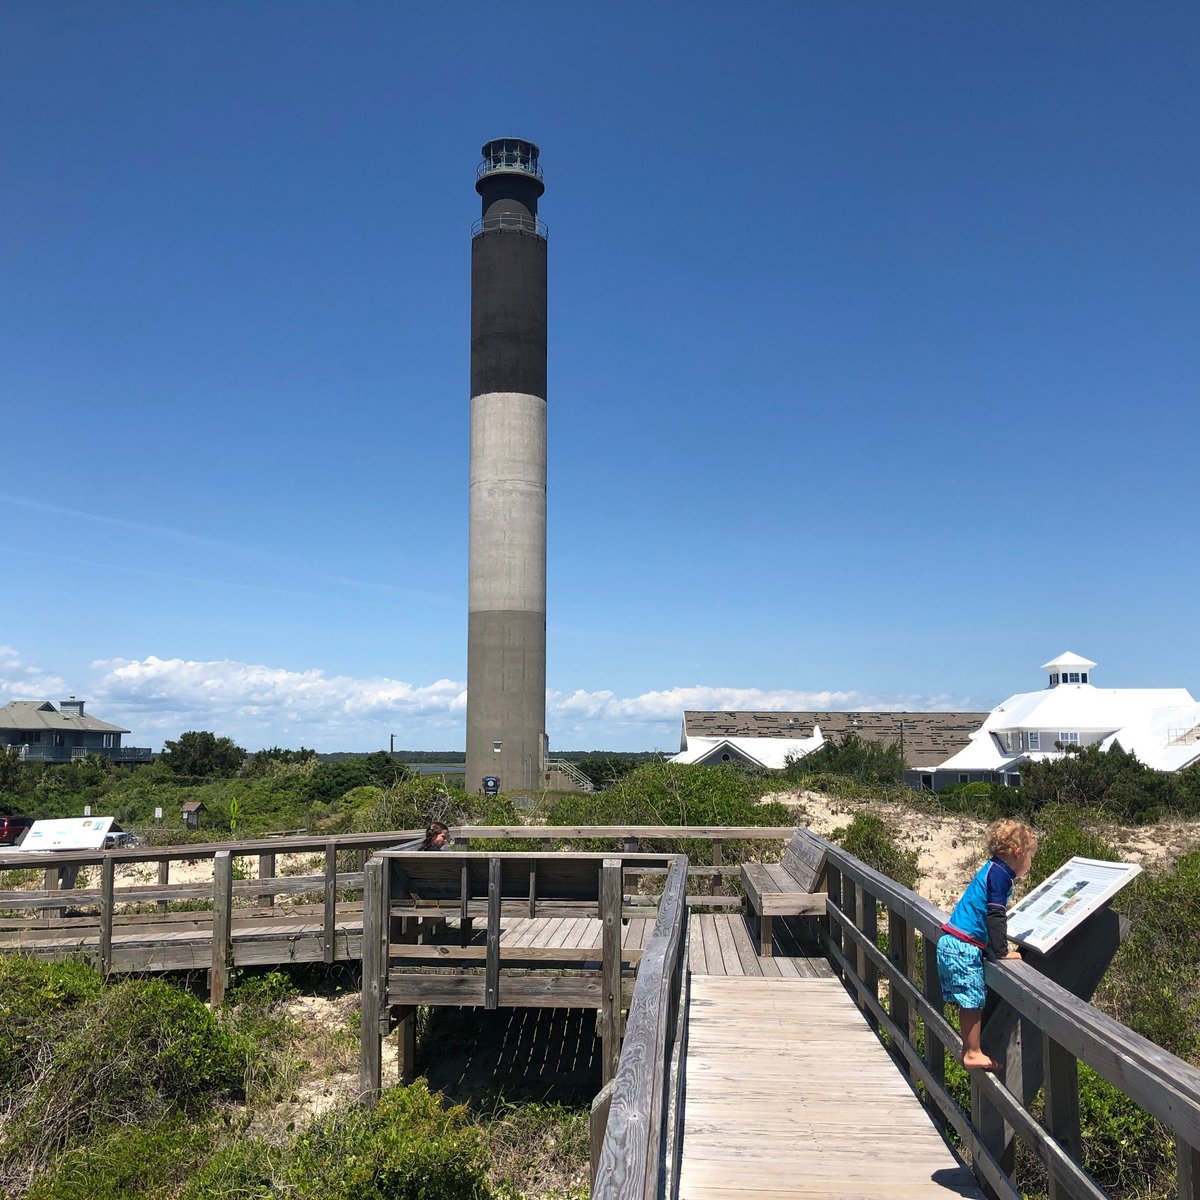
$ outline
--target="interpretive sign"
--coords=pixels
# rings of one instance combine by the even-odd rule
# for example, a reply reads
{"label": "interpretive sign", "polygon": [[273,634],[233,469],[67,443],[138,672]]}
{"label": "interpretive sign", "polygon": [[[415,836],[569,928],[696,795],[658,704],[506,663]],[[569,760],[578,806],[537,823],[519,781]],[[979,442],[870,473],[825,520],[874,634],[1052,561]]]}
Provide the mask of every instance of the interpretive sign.
{"label": "interpretive sign", "polygon": [[97,850],[104,848],[105,838],[115,821],[113,816],[37,820],[29,829],[20,847],[21,852]]}
{"label": "interpretive sign", "polygon": [[1008,934],[1011,940],[1044,953],[1048,951],[1139,874],[1143,869],[1136,864],[1105,861],[1074,857],[1059,868],[1008,912]]}

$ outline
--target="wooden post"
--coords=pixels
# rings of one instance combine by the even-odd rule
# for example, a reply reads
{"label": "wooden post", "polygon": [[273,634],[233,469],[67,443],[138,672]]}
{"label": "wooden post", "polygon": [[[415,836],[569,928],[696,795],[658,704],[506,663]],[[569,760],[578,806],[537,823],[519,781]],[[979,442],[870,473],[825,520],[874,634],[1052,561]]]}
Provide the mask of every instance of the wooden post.
{"label": "wooden post", "polygon": [[592,1102],[589,1121],[590,1165],[590,1179],[594,1188],[611,1107],[615,1082],[610,1079],[601,1089]]}
{"label": "wooden post", "polygon": [[[160,887],[165,887],[169,886],[170,876],[170,858],[163,858],[158,861],[157,868],[157,882]],[[168,901],[164,899],[157,902],[157,912],[165,914],[168,910]]]}
{"label": "wooden post", "polygon": [[[911,980],[911,954],[912,932],[908,922],[898,913],[889,908],[887,913],[888,929],[888,959],[905,980]],[[912,1031],[909,1005],[898,987],[889,985],[889,1007],[892,1018],[908,1039],[912,1039]]]}
{"label": "wooden post", "polygon": [[[258,874],[259,880],[274,879],[276,875],[276,856],[275,852],[261,853],[258,857]],[[261,908],[272,908],[275,903],[275,897],[273,893],[266,893],[258,895],[257,906]]]}
{"label": "wooden post", "polygon": [[402,1007],[398,1015],[398,1022],[396,1028],[398,1077],[400,1084],[410,1084],[416,1075],[416,1045],[415,1040],[416,1018],[416,1006],[408,1005]]}
{"label": "wooden post", "polygon": [[1176,1135],[1177,1179],[1177,1193],[1179,1200],[1200,1200],[1200,1151]]}
{"label": "wooden post", "polygon": [[101,866],[101,890],[100,969],[102,974],[106,976],[112,971],[112,941],[114,914],[115,862],[110,854],[105,856]]}
{"label": "wooden post", "polygon": [[211,1007],[218,1007],[223,1001],[229,978],[231,952],[233,879],[231,852],[226,850],[216,852],[214,859],[214,900],[209,988]]}
{"label": "wooden post", "polygon": [[485,970],[485,1010],[496,1010],[499,1005],[499,977],[501,921],[501,860],[495,856],[488,858],[488,907]]}
{"label": "wooden post", "polygon": [[[843,876],[841,882],[842,908],[849,925],[857,927],[857,887],[853,880]],[[861,975],[861,966],[855,941],[851,935],[845,934],[843,938],[842,949],[852,973]],[[850,992],[856,1004],[860,1004],[857,989],[851,986]]]}
{"label": "wooden post", "polygon": [[[937,965],[936,950],[937,940],[925,933],[922,938],[922,979],[924,995],[937,1012],[944,1008]],[[936,1085],[944,1090],[945,1084],[945,1048],[931,1024],[924,1021],[924,1060]],[[944,1117],[939,1106],[927,1094],[926,1107],[938,1127],[944,1127]]]}
{"label": "wooden post", "polygon": [[328,842],[325,850],[323,939],[322,937],[323,960],[327,965],[336,961],[336,913],[337,891],[337,847],[335,842]]}
{"label": "wooden post", "polygon": [[[841,872],[831,863],[827,863],[826,876],[827,894],[829,903],[840,910],[842,905],[841,888]],[[830,940],[834,947],[841,951],[843,945],[843,941],[840,922],[837,918],[832,916],[828,918]],[[840,966],[834,965],[835,973],[840,974],[841,970]]]}
{"label": "wooden post", "polygon": [[[60,868],[49,867],[44,870],[43,879],[43,891],[56,891],[61,890],[63,877]],[[62,916],[62,906],[57,907],[49,907],[39,910],[39,915],[44,919],[48,920]]]}
{"label": "wooden post", "polygon": [[[723,841],[719,838],[712,841],[712,865],[715,867],[723,865]],[[715,873],[710,877],[708,890],[710,894],[715,894],[718,890],[718,882],[719,876]]]}
{"label": "wooden post", "polygon": [[538,860],[535,858],[530,861],[529,899],[528,916],[532,918],[536,917],[537,880]]}
{"label": "wooden post", "polygon": [[362,1103],[374,1105],[382,1089],[382,1043],[381,1022],[386,1019],[389,910],[388,891],[389,863],[376,855],[365,866],[362,950],[362,1002],[361,1007],[359,1092]]}
{"label": "wooden post", "polygon": [[[1026,951],[1026,963],[987,969],[1037,970],[1084,1001],[1090,1000],[1119,946],[1128,922],[1107,906],[1092,914],[1047,955]],[[1021,1019],[1011,1006],[1001,1001],[990,1013],[986,1009],[981,1037],[982,1048],[1005,1066],[1004,1083],[1027,1109],[1043,1083],[1042,1038],[1033,1023]],[[973,1100],[973,1121],[989,1149],[1004,1168],[1009,1169],[1013,1160],[1013,1131],[990,1105]]]}
{"label": "wooden post", "polygon": [[[1048,1034],[1042,1033],[1042,1057],[1045,1073],[1045,1127],[1076,1163],[1082,1162],[1077,1060]],[[1071,1192],[1061,1186],[1051,1168],[1048,1173],[1048,1200],[1071,1200]]]}
{"label": "wooden post", "polygon": [[[858,918],[858,927],[873,946],[877,943],[878,904],[875,898],[862,884],[856,886]],[[878,1001],[878,969],[860,947],[858,953],[858,972],[865,981],[869,995],[872,1000]],[[868,1023],[873,1030],[878,1030],[878,1019],[868,1005],[865,1013]]]}
{"label": "wooden post", "polygon": [[623,875],[621,859],[604,859],[601,867],[599,892],[602,927],[602,998],[598,1021],[602,1044],[602,1083],[608,1083],[615,1076],[620,1053],[622,984],[621,979],[621,920]]}
{"label": "wooden post", "polygon": [[470,881],[470,862],[464,858],[461,865],[460,882],[460,945],[464,947],[469,945],[473,935],[472,920],[469,914],[469,905],[471,888]]}

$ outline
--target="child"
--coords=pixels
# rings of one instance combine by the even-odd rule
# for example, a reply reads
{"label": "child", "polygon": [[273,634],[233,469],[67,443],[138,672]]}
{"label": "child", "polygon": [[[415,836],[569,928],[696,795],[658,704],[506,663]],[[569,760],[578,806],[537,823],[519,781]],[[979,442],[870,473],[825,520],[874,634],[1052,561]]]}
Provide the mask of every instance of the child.
{"label": "child", "polygon": [[937,943],[937,963],[944,1001],[958,1005],[964,1051],[962,1061],[967,1069],[999,1070],[999,1065],[981,1050],[980,1039],[983,1012],[986,996],[982,959],[1020,959],[1020,952],[1009,950],[1007,934],[1007,911],[1014,880],[1027,874],[1037,847],[1037,837],[1029,826],[1012,818],[996,822],[988,831],[987,849],[990,856],[971,881],[943,928],[943,935]]}

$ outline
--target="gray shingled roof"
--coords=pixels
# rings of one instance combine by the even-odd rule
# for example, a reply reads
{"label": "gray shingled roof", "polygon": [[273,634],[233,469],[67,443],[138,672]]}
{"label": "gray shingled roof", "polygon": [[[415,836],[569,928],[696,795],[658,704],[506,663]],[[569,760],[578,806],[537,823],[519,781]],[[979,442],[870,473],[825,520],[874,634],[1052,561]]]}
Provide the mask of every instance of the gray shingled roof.
{"label": "gray shingled roof", "polygon": [[129,733],[129,730],[87,715],[79,715],[74,712],[60,712],[49,701],[13,701],[0,708],[0,731],[13,730],[30,730],[75,731]]}
{"label": "gray shingled roof", "polygon": [[902,742],[906,764],[914,769],[935,766],[967,746],[971,734],[979,729],[989,714],[981,712],[938,712],[818,711],[795,712],[765,711],[684,711],[683,736],[722,737],[767,737],[806,738],[812,736],[814,725],[819,725],[823,736],[840,738],[853,731],[864,740],[883,743]]}

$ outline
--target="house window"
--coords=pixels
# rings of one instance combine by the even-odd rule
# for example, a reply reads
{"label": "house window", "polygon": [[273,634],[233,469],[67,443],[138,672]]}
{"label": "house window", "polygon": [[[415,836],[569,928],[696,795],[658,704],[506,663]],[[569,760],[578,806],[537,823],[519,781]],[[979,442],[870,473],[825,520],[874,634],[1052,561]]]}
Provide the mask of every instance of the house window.
{"label": "house window", "polygon": [[1049,685],[1052,687],[1058,685],[1059,681],[1059,677],[1058,673],[1051,673],[1049,677]]}
{"label": "house window", "polygon": [[969,774],[965,773],[960,773],[958,779],[958,783],[964,784],[969,782]]}
{"label": "house window", "polygon": [[1014,736],[1013,731],[1008,730],[1004,732],[1004,743],[1007,751],[1012,752],[1013,750]]}
{"label": "house window", "polygon": [[1019,773],[1010,773],[1005,776],[1005,781],[1008,787],[1019,787],[1021,783],[1021,777]]}
{"label": "house window", "polygon": [[1040,750],[1040,731],[1031,731],[1027,733],[1028,747],[1029,750]]}
{"label": "house window", "polygon": [[502,753],[502,741],[493,741],[493,753]]}
{"label": "house window", "polygon": [[1087,672],[1082,672],[1080,675],[1080,682],[1087,684],[1088,682],[1088,676]]}
{"label": "house window", "polygon": [[116,735],[112,733],[105,733],[103,736],[103,748],[111,749],[116,747]]}
{"label": "house window", "polygon": [[934,788],[932,774],[921,774],[921,784],[922,790],[933,792]]}
{"label": "house window", "polygon": [[1080,740],[1078,732],[1060,732],[1058,741],[1064,745],[1074,745],[1078,746]]}
{"label": "house window", "polygon": [[53,746],[60,747],[64,746],[64,737],[62,733],[57,732],[53,734]]}
{"label": "house window", "polygon": [[41,731],[27,731],[22,734],[21,739],[25,744],[41,743]]}
{"label": "house window", "polygon": [[1078,672],[1063,673],[1063,682],[1070,683],[1080,683],[1080,673]]}

